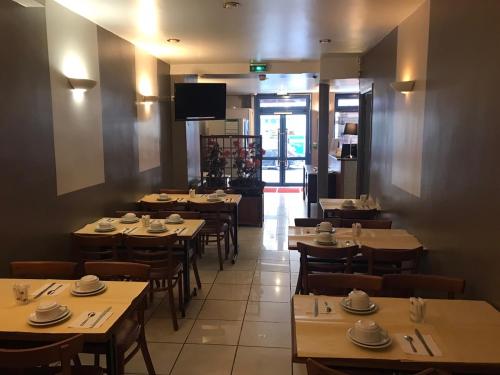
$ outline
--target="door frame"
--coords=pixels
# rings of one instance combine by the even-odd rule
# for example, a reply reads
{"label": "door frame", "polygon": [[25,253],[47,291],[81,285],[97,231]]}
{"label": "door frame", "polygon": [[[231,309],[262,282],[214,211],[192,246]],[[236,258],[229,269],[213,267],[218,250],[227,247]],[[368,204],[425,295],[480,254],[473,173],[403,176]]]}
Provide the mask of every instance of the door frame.
{"label": "door frame", "polygon": [[[265,94],[258,94],[255,99],[255,113],[254,111],[255,134],[260,136],[261,132],[260,115],[280,115],[280,131],[279,142],[281,146],[285,143],[286,121],[286,115],[305,115],[306,119],[305,157],[288,157],[284,152],[285,148],[280,147],[280,153],[282,154],[277,157],[267,158],[264,155],[263,160],[279,160],[279,168],[280,178],[278,183],[265,183],[269,186],[293,186],[302,185],[302,182],[296,183],[286,183],[285,179],[286,177],[284,162],[288,160],[304,160],[305,164],[310,164],[311,156],[311,94],[291,94],[287,95]],[[287,99],[289,98],[304,98],[306,101],[306,106],[302,108],[277,107],[271,108],[260,108],[260,99]]]}
{"label": "door frame", "polygon": [[357,197],[361,194],[369,194],[370,184],[371,154],[372,129],[373,111],[373,83],[370,88],[360,93],[359,98],[359,127],[360,131],[358,135],[358,157],[357,180]]}

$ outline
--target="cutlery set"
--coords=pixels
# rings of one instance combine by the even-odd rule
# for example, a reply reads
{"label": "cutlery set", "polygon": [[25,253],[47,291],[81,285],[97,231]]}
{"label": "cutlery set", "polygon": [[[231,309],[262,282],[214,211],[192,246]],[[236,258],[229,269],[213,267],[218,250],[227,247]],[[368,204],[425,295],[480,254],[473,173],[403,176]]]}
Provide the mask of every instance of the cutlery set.
{"label": "cutlery set", "polygon": [[52,288],[56,285],[55,281],[34,296],[33,299],[37,299],[46,293],[48,296],[52,295],[59,289],[65,285],[61,284],[57,285],[53,290]]}
{"label": "cutlery set", "polygon": [[[431,350],[424,338],[423,336],[417,328],[415,328],[415,334],[427,352],[428,356],[434,356],[434,354]],[[410,335],[404,335],[403,338],[409,343],[411,348],[414,353],[417,353],[417,350],[413,342],[414,338]]]}
{"label": "cutlery set", "polygon": [[131,227],[133,228],[128,228],[124,229],[122,233],[125,234],[129,234],[134,231],[134,230],[138,228],[139,227]]}
{"label": "cutlery set", "polygon": [[[105,309],[105,310],[101,312],[90,326],[89,328],[94,328],[105,316],[107,314],[111,311],[112,307],[110,306]],[[86,318],[80,324],[81,327],[84,327],[87,322],[91,319],[96,316],[96,312],[92,311],[93,312],[89,312]]]}

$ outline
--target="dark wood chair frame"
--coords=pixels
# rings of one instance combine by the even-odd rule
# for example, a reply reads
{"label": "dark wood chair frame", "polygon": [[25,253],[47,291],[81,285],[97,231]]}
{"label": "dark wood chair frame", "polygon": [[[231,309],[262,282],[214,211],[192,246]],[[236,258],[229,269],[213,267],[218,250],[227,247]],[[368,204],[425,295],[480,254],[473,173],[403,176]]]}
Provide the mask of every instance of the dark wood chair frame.
{"label": "dark wood chair frame", "polygon": [[368,265],[368,274],[375,275],[373,274],[380,275],[392,273],[402,273],[406,272],[413,273],[417,272],[419,266],[419,262],[423,252],[423,248],[419,247],[414,249],[378,249],[362,246],[361,251],[363,258],[367,259]]}
{"label": "dark wood chair frame", "polygon": [[383,281],[382,277],[369,275],[338,273],[312,273],[307,276],[307,283],[304,292],[306,294],[310,293],[317,294],[339,296],[344,296],[352,290],[355,289],[359,289],[364,291],[373,296],[379,294],[382,289]]}
{"label": "dark wood chair frame", "polygon": [[295,218],[294,221],[295,226],[300,227],[315,227],[322,222],[326,221],[331,222],[334,227],[340,227],[340,219],[336,218],[326,218],[322,219],[312,218]]}
{"label": "dark wood chair frame", "polygon": [[16,278],[41,279],[75,279],[77,276],[77,268],[78,264],[74,262],[60,261],[14,261],[10,263],[10,273],[11,277]]}
{"label": "dark wood chair frame", "polygon": [[72,247],[76,258],[81,265],[86,261],[96,261],[103,260],[110,261],[119,259],[118,249],[121,245],[122,241],[122,234],[120,233],[114,235],[102,234],[82,234],[72,233]]}
{"label": "dark wood chair frame", "polygon": [[384,294],[395,297],[409,297],[414,296],[417,290],[446,293],[448,299],[454,299],[456,294],[463,294],[465,289],[465,280],[437,275],[415,274],[388,274],[383,276],[383,284]]}

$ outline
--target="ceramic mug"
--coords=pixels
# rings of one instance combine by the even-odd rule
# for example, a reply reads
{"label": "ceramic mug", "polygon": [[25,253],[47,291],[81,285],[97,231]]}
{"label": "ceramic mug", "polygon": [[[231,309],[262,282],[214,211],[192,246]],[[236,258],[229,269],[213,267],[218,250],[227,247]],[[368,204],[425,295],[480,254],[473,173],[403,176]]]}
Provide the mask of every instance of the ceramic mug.
{"label": "ceramic mug", "polygon": [[68,306],[63,306],[56,302],[43,302],[38,305],[35,312],[36,318],[41,321],[46,321],[55,320],[63,314],[68,310]]}
{"label": "ceramic mug", "polygon": [[224,190],[218,189],[215,191],[215,193],[217,196],[221,196],[225,195],[225,194]]}
{"label": "ceramic mug", "polygon": [[167,200],[169,198],[168,194],[164,193],[160,193],[162,194],[159,194],[159,198],[162,200]]}
{"label": "ceramic mug", "polygon": [[102,221],[100,222],[98,222],[98,228],[102,230],[108,229],[112,228],[112,224],[110,222]]}
{"label": "ceramic mug", "polygon": [[160,230],[164,228],[164,224],[162,223],[158,220],[153,220],[152,222],[151,220],[150,228],[154,230]]}
{"label": "ceramic mug", "polygon": [[370,344],[376,344],[381,342],[382,340],[387,339],[388,335],[386,331],[381,328],[377,323],[371,320],[357,320],[352,331],[352,337],[356,340],[363,343]]}
{"label": "ceramic mug", "polygon": [[316,240],[321,243],[329,243],[333,242],[333,237],[331,233],[329,232],[318,232],[316,236]]}
{"label": "ceramic mug", "polygon": [[136,214],[134,213],[126,213],[123,217],[124,219],[131,220],[135,220],[136,218]]}
{"label": "ceramic mug", "polygon": [[100,285],[100,281],[98,277],[94,275],[87,275],[74,282],[77,290],[85,292],[96,290]]}
{"label": "ceramic mug", "polygon": [[347,299],[346,299],[348,306],[354,309],[363,310],[368,309],[370,305],[370,299],[367,293],[361,290],[357,290],[355,289],[349,293]]}
{"label": "ceramic mug", "polygon": [[178,222],[182,220],[181,216],[178,214],[171,214],[170,216],[169,214],[168,221],[173,222]]}
{"label": "ceramic mug", "polygon": [[325,221],[326,222],[322,222],[317,225],[317,231],[320,232],[332,232],[333,226],[331,222]]}

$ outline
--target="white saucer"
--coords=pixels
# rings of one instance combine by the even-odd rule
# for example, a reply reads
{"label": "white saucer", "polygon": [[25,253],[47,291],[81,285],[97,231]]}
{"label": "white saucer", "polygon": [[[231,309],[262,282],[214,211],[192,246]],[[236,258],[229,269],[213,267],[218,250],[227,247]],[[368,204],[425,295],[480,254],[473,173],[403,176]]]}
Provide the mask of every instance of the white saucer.
{"label": "white saucer", "polygon": [[220,202],[223,200],[219,198],[207,198],[207,201],[212,202]]}
{"label": "white saucer", "polygon": [[161,229],[155,229],[149,228],[148,227],[147,232],[152,233],[161,233],[169,231],[167,230],[169,229],[165,227]]}
{"label": "white saucer", "polygon": [[72,289],[71,292],[72,295],[77,296],[90,296],[99,294],[103,292],[107,289],[107,285],[105,283],[101,282],[101,286],[98,288],[92,291],[80,291],[76,289]]}
{"label": "white saucer", "polygon": [[95,232],[103,233],[115,231],[116,229],[116,227],[114,226],[109,227],[111,228],[100,228],[96,227],[95,230]]}
{"label": "white saucer", "polygon": [[224,197],[228,194],[225,193],[221,193],[223,194],[217,194],[218,197]]}
{"label": "white saucer", "polygon": [[169,201],[173,199],[170,197],[166,198],[162,198],[159,197],[158,196],[157,201]]}
{"label": "white saucer", "polygon": [[316,239],[313,240],[320,245],[327,246],[333,246],[337,244],[337,241],[335,241],[323,242]]}
{"label": "white saucer", "polygon": [[120,223],[130,223],[128,224],[136,223],[140,221],[140,218],[137,217],[133,219],[128,219],[122,218],[120,219]]}
{"label": "white saucer", "polygon": [[349,328],[346,335],[351,342],[358,346],[369,349],[381,349],[386,348],[391,345],[392,341],[393,340],[389,337],[376,343],[364,343],[359,341],[353,337],[351,333],[353,328]]}
{"label": "white saucer", "polygon": [[182,219],[178,221],[171,221],[167,219],[164,221],[169,224],[180,224],[184,223],[184,220]]}
{"label": "white saucer", "polygon": [[353,314],[363,315],[367,315],[375,312],[378,310],[378,306],[374,303],[370,301],[370,305],[368,309],[358,309],[350,307],[346,302],[346,298],[343,298],[340,303],[341,307],[346,311]]}
{"label": "white saucer", "polygon": [[31,317],[36,314],[34,313],[30,314],[30,316],[28,319],[28,324],[32,326],[41,327],[49,326],[53,325],[58,324],[65,321],[70,318],[72,314],[70,310],[67,310],[65,313],[58,318],[53,320],[43,322],[37,321],[32,320]]}

